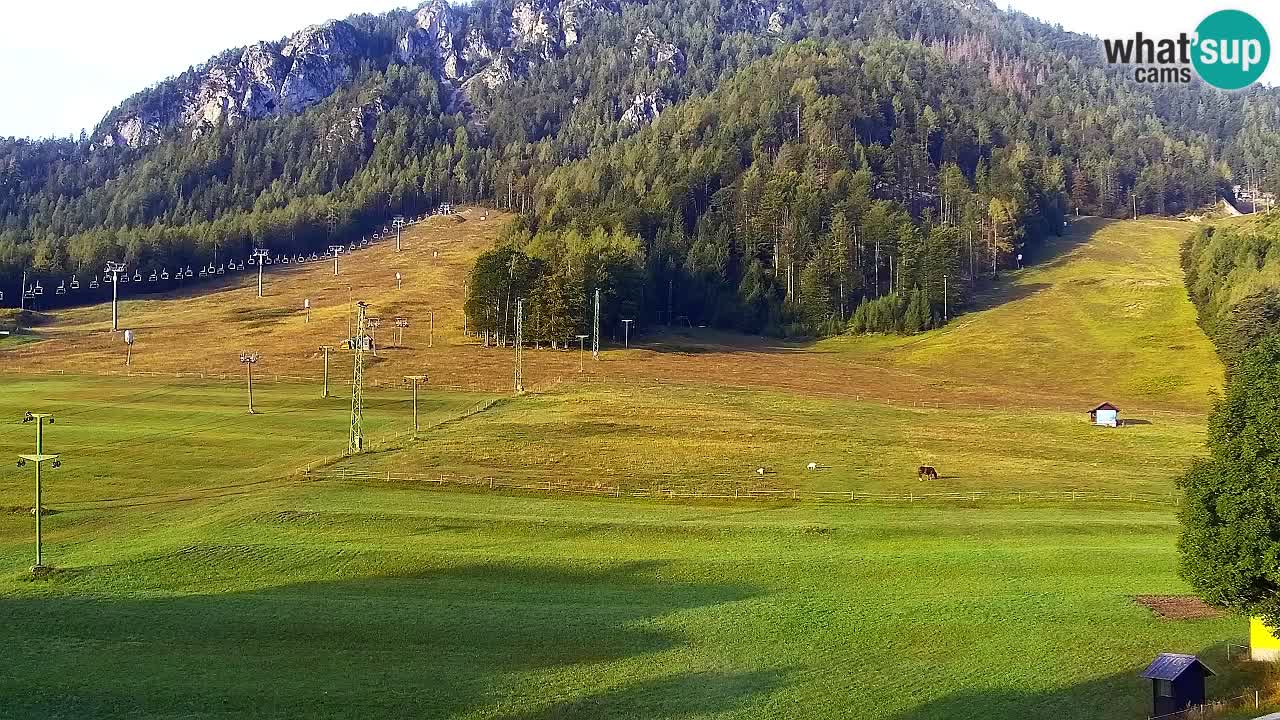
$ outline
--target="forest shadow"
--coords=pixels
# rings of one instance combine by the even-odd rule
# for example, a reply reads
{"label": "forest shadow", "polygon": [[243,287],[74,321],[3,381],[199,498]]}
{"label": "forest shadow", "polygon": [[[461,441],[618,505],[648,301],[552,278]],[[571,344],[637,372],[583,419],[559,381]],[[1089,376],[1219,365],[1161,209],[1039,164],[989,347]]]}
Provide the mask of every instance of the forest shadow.
{"label": "forest shadow", "polygon": [[1137,418],[1130,418],[1128,419],[1122,419],[1118,421],[1118,425],[1121,427],[1149,425],[1153,424],[1150,420]]}
{"label": "forest shadow", "polygon": [[[1152,709],[1151,681],[1138,677],[1147,664],[1129,667],[1113,674],[1063,688],[1042,692],[1022,692],[1010,689],[966,690],[926,703],[898,716],[895,720],[987,720],[991,718],[1018,718],[1026,720],[1096,720],[1103,717],[1112,720],[1141,720],[1147,718]],[[1217,644],[1195,652],[1217,675],[1207,679],[1206,694],[1208,700],[1222,699],[1239,695],[1259,679],[1253,671],[1226,663],[1225,644]],[[1168,648],[1152,648],[1152,660],[1159,652],[1172,651]]]}
{"label": "forest shadow", "polygon": [[[651,715],[674,717],[728,710],[778,686],[779,675],[767,673],[724,674],[691,672],[594,694],[617,670],[591,665],[668,651],[687,642],[680,633],[662,629],[656,620],[671,613],[746,599],[758,593],[746,585],[681,583],[660,576],[664,563],[640,562],[577,570],[484,562],[411,574],[301,583],[247,592],[177,596],[113,598],[80,594],[0,598],[0,643],[6,647],[6,671],[0,674],[0,704],[18,717],[146,716],[160,711],[167,716],[240,717],[442,717],[481,710],[498,701],[509,711],[533,672],[552,671],[562,683],[568,671],[583,688],[570,702],[517,714],[511,717],[598,717],[606,709],[633,716],[633,704],[651,705]],[[237,564],[252,560],[252,548],[234,554]],[[71,589],[85,579],[72,574],[63,577]],[[217,558],[194,556],[183,561],[198,565]],[[243,567],[223,567],[228,579],[244,571]],[[57,578],[43,592],[56,590]]]}

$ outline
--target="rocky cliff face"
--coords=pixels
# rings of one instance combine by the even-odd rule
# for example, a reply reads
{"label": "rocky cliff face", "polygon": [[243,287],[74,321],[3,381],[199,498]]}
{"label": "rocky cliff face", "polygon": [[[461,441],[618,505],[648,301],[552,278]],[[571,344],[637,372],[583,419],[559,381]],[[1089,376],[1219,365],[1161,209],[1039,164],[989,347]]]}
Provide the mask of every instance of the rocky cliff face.
{"label": "rocky cliff face", "polygon": [[194,77],[182,78],[159,87],[155,95],[146,97],[134,107],[124,106],[96,134],[96,144],[106,147],[121,145],[136,147],[152,142],[172,127],[180,127],[196,136],[224,121],[228,123],[299,111],[327,97],[352,77],[354,64],[362,55],[356,31],[345,22],[331,22],[306,28],[278,45],[259,43],[211,62],[194,71]]}
{"label": "rocky cliff face", "polygon": [[[93,134],[95,147],[126,146],[136,148],[152,143],[176,129],[196,137],[221,123],[232,123],[299,112],[325,99],[351,79],[362,60],[378,63],[396,62],[429,68],[446,91],[447,111],[472,112],[472,100],[479,88],[496,89],[522,76],[532,65],[560,57],[583,40],[583,32],[600,13],[620,13],[622,0],[517,0],[506,17],[487,18],[483,27],[470,5],[453,6],[446,0],[430,0],[411,15],[412,25],[398,37],[391,57],[376,55],[373,43],[347,22],[335,21],[308,27],[278,43],[263,42],[225,54],[136,96],[112,112]],[[632,58],[652,69],[665,68],[680,74],[686,67],[682,50],[647,30],[634,39]],[[780,32],[793,13],[788,0],[760,0],[750,5],[751,23],[762,32]],[[669,101],[656,92],[639,96],[622,109],[621,122],[633,128],[651,121]],[[358,109],[355,114],[365,117],[368,112]]]}

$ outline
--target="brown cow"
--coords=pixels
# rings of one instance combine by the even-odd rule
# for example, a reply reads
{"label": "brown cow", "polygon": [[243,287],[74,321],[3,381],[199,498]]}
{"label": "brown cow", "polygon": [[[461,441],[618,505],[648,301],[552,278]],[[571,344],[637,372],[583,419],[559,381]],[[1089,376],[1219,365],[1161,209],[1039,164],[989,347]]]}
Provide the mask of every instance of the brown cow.
{"label": "brown cow", "polygon": [[939,480],[939,475],[935,468],[931,466],[919,466],[917,471],[919,480],[923,481],[927,478],[933,480]]}

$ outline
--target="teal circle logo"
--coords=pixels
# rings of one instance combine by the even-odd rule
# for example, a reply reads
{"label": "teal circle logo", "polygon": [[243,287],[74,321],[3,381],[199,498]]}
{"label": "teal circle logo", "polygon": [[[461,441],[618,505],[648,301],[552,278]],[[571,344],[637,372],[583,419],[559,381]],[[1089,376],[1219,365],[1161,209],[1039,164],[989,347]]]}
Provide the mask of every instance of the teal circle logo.
{"label": "teal circle logo", "polygon": [[1225,90],[1237,90],[1256,82],[1266,69],[1270,53],[1269,38],[1262,24],[1250,14],[1237,10],[1222,10],[1209,15],[1197,27],[1196,47],[1192,58],[1193,64],[1201,78],[1210,85]]}

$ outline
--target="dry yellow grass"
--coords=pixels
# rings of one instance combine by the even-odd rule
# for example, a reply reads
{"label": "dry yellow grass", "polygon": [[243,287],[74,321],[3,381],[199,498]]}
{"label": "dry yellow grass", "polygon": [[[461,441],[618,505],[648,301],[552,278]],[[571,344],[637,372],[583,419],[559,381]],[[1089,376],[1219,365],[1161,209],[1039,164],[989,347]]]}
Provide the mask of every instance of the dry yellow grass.
{"label": "dry yellow grass", "polygon": [[[1222,372],[1210,345],[1194,324],[1194,310],[1183,292],[1176,248],[1192,225],[1160,221],[1116,222],[1085,220],[1056,245],[1057,258],[1009,275],[979,308],[942,329],[914,337],[839,338],[816,343],[794,343],[698,329],[651,334],[624,351],[606,340],[602,361],[581,363],[577,349],[527,351],[524,384],[533,390],[547,390],[561,383],[655,383],[768,388],[810,395],[963,406],[1034,407],[1079,411],[1100,400],[1112,400],[1126,410],[1204,413],[1210,391],[1219,386]],[[256,298],[254,274],[244,273],[202,293],[122,302],[122,324],[138,332],[133,372],[236,374],[242,349],[262,353],[259,374],[316,377],[321,373],[320,345],[338,345],[347,336],[352,301],[365,300],[386,323],[378,335],[381,346],[391,338],[390,319],[399,314],[413,318],[404,348],[384,348],[367,372],[371,381],[396,382],[404,375],[429,372],[432,385],[507,391],[511,381],[511,349],[483,348],[476,338],[462,335],[462,287],[475,255],[490,246],[509,216],[470,208],[457,219],[434,218],[408,231],[400,255],[389,242],[343,258],[340,277],[333,277],[331,262],[272,269],[266,281],[267,298]],[[124,371],[124,345],[109,333],[110,306],[100,305],[56,313],[52,323],[38,330],[43,340],[0,351],[0,367],[17,370],[62,369],[68,372]],[[349,375],[350,362],[340,351],[332,364],[335,378]],[[428,310],[435,312],[434,347],[428,347]],[[312,301],[310,322],[303,311],[304,299]],[[395,290],[395,272],[403,274],[403,289]]]}

